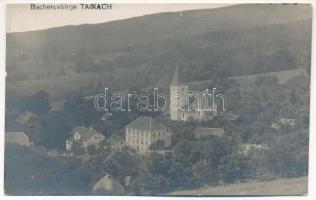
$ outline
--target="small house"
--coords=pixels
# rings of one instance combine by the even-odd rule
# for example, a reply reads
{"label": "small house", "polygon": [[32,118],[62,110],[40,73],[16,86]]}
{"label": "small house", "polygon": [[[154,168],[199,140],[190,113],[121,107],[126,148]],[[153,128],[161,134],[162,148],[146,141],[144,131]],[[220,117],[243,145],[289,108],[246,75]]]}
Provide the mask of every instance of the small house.
{"label": "small house", "polygon": [[105,140],[105,136],[99,132],[93,129],[93,128],[78,127],[74,129],[71,134],[71,138],[67,139],[66,142],[66,151],[72,151],[73,149],[74,144],[78,144],[82,150],[86,151],[89,146],[94,146],[96,149],[100,147],[101,142]]}
{"label": "small house", "polygon": [[32,146],[32,144],[29,139],[25,132],[9,132],[5,133],[5,144],[17,144],[19,145],[28,147]]}
{"label": "small house", "polygon": [[111,175],[107,174],[99,180],[93,187],[93,192],[96,193],[103,193],[115,195],[121,195],[125,194],[125,190],[123,186],[114,178]]}

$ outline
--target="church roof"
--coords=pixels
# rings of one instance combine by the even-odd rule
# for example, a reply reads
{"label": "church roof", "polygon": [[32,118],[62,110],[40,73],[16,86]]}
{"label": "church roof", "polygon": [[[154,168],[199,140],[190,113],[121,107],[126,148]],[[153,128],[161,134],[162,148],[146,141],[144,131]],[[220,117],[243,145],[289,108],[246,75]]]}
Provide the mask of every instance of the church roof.
{"label": "church roof", "polygon": [[177,65],[174,75],[172,80],[172,84],[171,85],[175,86],[182,85],[183,83],[183,82],[182,78],[180,74],[181,74],[179,71],[179,66]]}
{"label": "church roof", "polygon": [[126,128],[130,128],[142,130],[158,130],[167,129],[167,127],[160,123],[158,121],[151,117],[140,117],[138,118],[126,126]]}

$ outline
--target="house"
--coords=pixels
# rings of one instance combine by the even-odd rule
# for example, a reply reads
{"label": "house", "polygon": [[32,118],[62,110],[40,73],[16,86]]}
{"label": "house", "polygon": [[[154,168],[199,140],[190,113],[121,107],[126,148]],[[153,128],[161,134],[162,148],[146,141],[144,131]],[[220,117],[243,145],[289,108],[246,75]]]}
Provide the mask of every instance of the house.
{"label": "house", "polygon": [[26,111],[24,112],[19,116],[17,120],[18,124],[23,126],[26,125],[30,125],[37,119],[37,115],[29,111]]}
{"label": "house", "polygon": [[284,125],[282,126],[286,126],[293,127],[295,124],[295,119],[291,118],[282,118],[279,120],[279,124]]}
{"label": "house", "polygon": [[295,124],[295,119],[291,118],[282,118],[277,122],[275,122],[271,124],[271,128],[276,129],[274,130],[279,130],[285,127],[289,127],[290,128],[294,126]]}
{"label": "house", "polygon": [[269,147],[265,144],[243,144],[239,146],[239,153],[244,154],[242,155],[246,155],[250,153],[251,152],[261,152],[269,149]]}
{"label": "house", "polygon": [[66,142],[66,151],[69,152],[73,150],[73,146],[75,143],[79,144],[82,150],[86,151],[89,146],[93,146],[97,148],[101,147],[100,146],[100,143],[105,140],[105,136],[99,132],[93,129],[93,128],[78,127],[74,129],[71,134],[72,135],[71,138],[67,139]]}
{"label": "house", "polygon": [[115,134],[112,135],[108,138],[106,142],[109,147],[113,150],[118,151],[122,151],[124,147],[128,146],[127,145],[124,139],[119,136]]}
{"label": "house", "polygon": [[5,144],[17,144],[23,146],[29,147],[33,145],[32,144],[29,139],[25,132],[6,132],[5,135]]}
{"label": "house", "polygon": [[273,123],[272,122],[271,127],[272,129],[279,130],[282,128],[280,124],[277,122]]}
{"label": "house", "polygon": [[[170,86],[170,119],[176,121],[187,121],[191,120],[200,121],[204,121],[213,120],[214,117],[217,116],[217,106],[215,103],[214,99],[210,98],[204,94],[204,92],[199,91],[195,91],[189,90],[189,85],[183,82],[179,73],[179,67],[177,66],[172,82]],[[175,103],[175,102],[181,102],[181,105],[179,109]],[[188,97],[188,94],[190,94],[191,98]],[[188,101],[192,98],[192,102]],[[210,101],[213,100],[213,103]]]}
{"label": "house", "polygon": [[224,112],[220,112],[217,117],[218,118],[219,118],[229,121],[233,121],[238,119],[239,117],[240,116],[232,113]]}
{"label": "house", "polygon": [[202,139],[207,138],[211,136],[219,137],[223,137],[224,135],[224,129],[222,128],[214,128],[202,127],[197,127],[193,132],[194,134],[194,138],[197,139]]}
{"label": "house", "polygon": [[111,118],[112,117],[112,113],[105,113],[101,118],[102,121],[105,121]]}
{"label": "house", "polygon": [[126,144],[140,153],[146,153],[150,151],[150,149],[149,149],[151,145],[158,142],[158,141],[163,143],[165,147],[169,147],[171,144],[171,130],[162,124],[160,123],[155,119],[151,117],[140,117],[135,120],[126,126],[125,137]]}
{"label": "house", "polygon": [[96,97],[93,95],[89,96],[85,96],[84,99],[84,100],[88,101],[91,100],[92,100]]}
{"label": "house", "polygon": [[107,174],[99,180],[93,187],[93,192],[96,193],[107,193],[115,195],[123,195],[125,194],[125,190],[123,186],[114,178],[111,175]]}

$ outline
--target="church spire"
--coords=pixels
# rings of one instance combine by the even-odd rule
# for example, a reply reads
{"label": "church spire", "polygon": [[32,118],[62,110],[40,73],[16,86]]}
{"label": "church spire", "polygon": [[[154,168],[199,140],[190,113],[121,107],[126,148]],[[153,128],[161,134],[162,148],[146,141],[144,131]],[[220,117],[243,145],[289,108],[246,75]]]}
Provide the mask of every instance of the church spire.
{"label": "church spire", "polygon": [[172,85],[176,85],[175,86],[180,84],[179,68],[178,64],[177,63],[177,66],[173,77],[172,84]]}

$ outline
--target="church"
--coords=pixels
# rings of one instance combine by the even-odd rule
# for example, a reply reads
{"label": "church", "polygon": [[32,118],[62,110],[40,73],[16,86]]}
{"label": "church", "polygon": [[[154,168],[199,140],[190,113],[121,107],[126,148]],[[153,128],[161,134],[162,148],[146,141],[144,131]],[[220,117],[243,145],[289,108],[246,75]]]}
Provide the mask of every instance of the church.
{"label": "church", "polygon": [[198,121],[207,121],[212,120],[217,114],[217,105],[216,105],[213,96],[213,107],[207,106],[211,100],[208,95],[201,91],[194,91],[189,89],[189,84],[184,82],[183,81],[179,72],[179,68],[177,65],[170,87],[170,119],[176,121],[187,121],[191,120]]}

